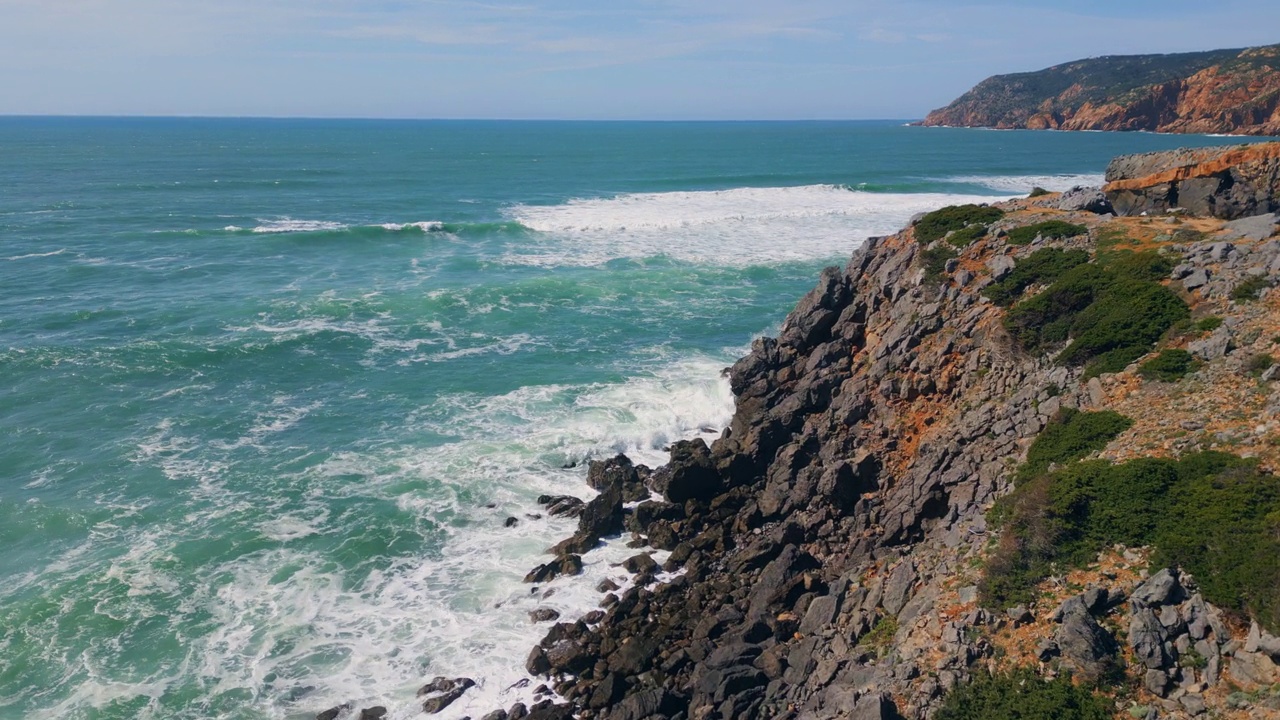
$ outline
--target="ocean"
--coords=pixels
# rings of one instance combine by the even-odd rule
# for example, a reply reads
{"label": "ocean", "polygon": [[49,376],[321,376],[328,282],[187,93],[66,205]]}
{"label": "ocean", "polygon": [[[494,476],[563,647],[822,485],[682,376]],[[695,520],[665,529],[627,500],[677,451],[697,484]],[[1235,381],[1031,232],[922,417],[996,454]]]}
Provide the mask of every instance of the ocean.
{"label": "ocean", "polygon": [[530,610],[551,607],[569,620],[597,606],[601,579],[624,580],[625,538],[587,555],[584,575],[530,588],[521,579],[576,522],[543,516],[539,494],[587,495],[586,461],[621,453],[657,465],[670,441],[716,434],[732,415],[732,398],[722,372],[761,334],[772,333],[825,265],[841,264],[867,236],[891,233],[924,209],[1099,182],[1110,157],[1129,152],[1240,142],[1238,138],[913,128],[898,122],[742,123],[639,123],[0,118],[0,549],[0,718],[308,718],[339,703],[388,706],[391,718],[420,717],[414,691],[433,676],[470,677],[478,684],[437,718],[475,717],[532,696],[522,665],[545,628],[529,621]]}

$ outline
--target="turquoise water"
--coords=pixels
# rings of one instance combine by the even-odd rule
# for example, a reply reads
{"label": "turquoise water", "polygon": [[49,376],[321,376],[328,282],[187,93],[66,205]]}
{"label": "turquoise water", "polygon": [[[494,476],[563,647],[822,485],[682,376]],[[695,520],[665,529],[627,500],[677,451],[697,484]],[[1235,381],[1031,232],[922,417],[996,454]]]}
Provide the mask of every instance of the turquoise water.
{"label": "turquoise water", "polygon": [[523,658],[540,633],[526,618],[535,606],[579,614],[599,599],[591,588],[630,552],[616,543],[587,557],[587,574],[531,592],[519,579],[572,523],[532,517],[539,493],[585,493],[582,462],[622,450],[654,463],[671,440],[719,429],[731,414],[731,397],[719,371],[780,321],[825,264],[840,263],[867,235],[891,232],[917,211],[951,203],[1095,181],[1113,154],[1237,139],[906,128],[894,123],[570,123],[42,119],[0,119],[0,432],[0,718],[302,718],[341,702],[389,705],[395,717],[416,717],[413,691],[433,674],[469,675],[481,684],[439,717],[476,716],[522,697]]}

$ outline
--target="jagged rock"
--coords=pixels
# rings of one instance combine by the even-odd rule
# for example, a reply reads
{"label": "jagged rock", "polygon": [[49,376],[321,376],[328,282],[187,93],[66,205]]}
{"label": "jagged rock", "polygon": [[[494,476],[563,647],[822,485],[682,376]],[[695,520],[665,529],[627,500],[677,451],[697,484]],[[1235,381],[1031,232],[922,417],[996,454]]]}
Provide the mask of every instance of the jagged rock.
{"label": "jagged rock", "polygon": [[1082,599],[1077,597],[1065,603],[1059,617],[1061,624],[1055,634],[1055,642],[1061,654],[1063,663],[1088,682],[1095,682],[1111,673],[1114,666],[1116,647],[1114,638],[1095,621]]}
{"label": "jagged rock", "polygon": [[358,720],[379,720],[387,715],[388,709],[383,706],[372,706],[374,707],[365,708],[361,710]]}
{"label": "jagged rock", "polygon": [[1105,194],[1120,215],[1139,215],[1145,213],[1161,213],[1179,207],[1194,215],[1207,215],[1232,220],[1280,210],[1280,163],[1275,162],[1280,153],[1280,143],[1267,143],[1255,146],[1206,148],[1158,152],[1115,158],[1107,169]]}
{"label": "jagged rock", "polygon": [[1070,211],[1087,212],[1095,214],[1115,214],[1114,209],[1100,187],[1082,187],[1078,186],[1063,193],[1060,197],[1057,206],[1059,210]]}
{"label": "jagged rock", "polygon": [[559,619],[561,613],[551,608],[539,608],[529,612],[530,620],[536,623],[553,621]]}
{"label": "jagged rock", "polygon": [[885,585],[881,603],[887,614],[894,616],[898,615],[906,604],[911,589],[917,579],[917,575],[913,563],[909,560],[899,564],[891,574]]}
{"label": "jagged rock", "polygon": [[1182,278],[1182,282],[1185,289],[1189,291],[1200,288],[1208,284],[1210,279],[1209,271],[1205,268],[1197,268],[1192,270]]}
{"label": "jagged rock", "polygon": [[642,553],[631,557],[623,561],[622,566],[628,571],[634,574],[651,574],[657,572],[661,567],[653,560],[651,555],[647,553]]}
{"label": "jagged rock", "polygon": [[1278,218],[1274,212],[1248,217],[1226,223],[1224,234],[1228,237],[1253,240],[1257,241],[1267,239],[1276,233]]}
{"label": "jagged rock", "polygon": [[1007,610],[1006,613],[1013,622],[1015,627],[1023,625],[1034,621],[1034,617],[1030,611],[1024,606],[1017,606]]}
{"label": "jagged rock", "polygon": [[693,440],[674,443],[671,448],[671,458],[668,464],[654,473],[653,478],[655,489],[664,494],[671,503],[683,503],[691,499],[707,500],[714,496],[722,487],[721,480],[706,444],[700,437]]}
{"label": "jagged rock", "polygon": [[509,720],[509,716],[506,710],[499,709],[491,712],[483,716],[480,720]]}
{"label": "jagged rock", "polygon": [[1157,669],[1168,667],[1172,662],[1165,650],[1166,631],[1151,610],[1135,604],[1131,617],[1129,627],[1128,642],[1137,660],[1150,669]]}
{"label": "jagged rock", "polygon": [[351,709],[351,705],[348,703],[328,709],[317,714],[316,716],[316,720],[335,720]]}
{"label": "jagged rock", "polygon": [[1223,326],[1214,331],[1206,338],[1188,343],[1187,351],[1203,360],[1213,360],[1223,357],[1232,347],[1230,328]]}
{"label": "jagged rock", "polygon": [[538,503],[546,508],[549,515],[554,516],[565,516],[576,517],[581,513],[585,504],[581,499],[570,496],[559,496],[543,495],[538,498]]}
{"label": "jagged rock", "polygon": [[1165,671],[1158,669],[1149,669],[1145,672],[1143,683],[1147,690],[1160,697],[1164,697],[1168,689],[1171,680]]}
{"label": "jagged rock", "polygon": [[[423,712],[430,714],[435,714],[442,711],[461,697],[469,689],[475,685],[474,681],[469,678],[460,678],[453,680],[448,680],[444,678],[438,678],[428,687],[441,694],[426,699],[423,703]],[[426,688],[418,692],[421,696]]]}
{"label": "jagged rock", "polygon": [[1133,600],[1148,608],[1182,601],[1183,590],[1176,574],[1170,569],[1166,568],[1152,576],[1136,588],[1132,596]]}
{"label": "jagged rock", "polygon": [[660,687],[646,689],[628,696],[603,716],[607,720],[643,720],[670,710],[674,699],[666,690]]}

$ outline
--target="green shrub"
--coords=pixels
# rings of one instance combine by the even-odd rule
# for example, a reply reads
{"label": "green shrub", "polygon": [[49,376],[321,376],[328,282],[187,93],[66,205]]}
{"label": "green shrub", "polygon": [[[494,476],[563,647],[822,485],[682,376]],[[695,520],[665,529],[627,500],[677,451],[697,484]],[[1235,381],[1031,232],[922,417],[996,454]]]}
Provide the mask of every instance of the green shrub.
{"label": "green shrub", "polygon": [[1168,382],[1174,382],[1184,377],[1194,366],[1194,358],[1189,352],[1179,349],[1169,349],[1163,351],[1155,357],[1145,362],[1140,366],[1138,371],[1141,376],[1147,379]]}
{"label": "green shrub", "polygon": [[884,655],[892,646],[894,637],[898,631],[899,625],[896,617],[887,615],[879,618],[871,629],[863,637],[858,644],[875,652],[879,655]]}
{"label": "green shrub", "polygon": [[1044,428],[1028,450],[1026,462],[1019,468],[1018,477],[1024,480],[1047,472],[1051,465],[1068,463],[1105,448],[1110,441],[1132,426],[1133,420],[1113,411],[1083,412],[1066,407]]}
{"label": "green shrub", "polygon": [[1155,251],[1136,252],[1124,250],[1107,253],[1099,256],[1099,263],[1116,274],[1119,278],[1157,282],[1169,277],[1173,267],[1172,260]]}
{"label": "green shrub", "polygon": [[1163,285],[1147,281],[1124,280],[1111,287],[1108,292],[1076,316],[1071,326],[1072,342],[1055,358],[1060,364],[1073,365],[1088,364],[1085,375],[1089,377],[1108,372],[1118,372],[1146,353],[1174,323],[1190,316],[1188,306],[1175,294]]}
{"label": "green shrub", "polygon": [[1270,354],[1260,353],[1250,357],[1246,364],[1246,371],[1250,374],[1255,376],[1260,375],[1270,368],[1275,364],[1275,360]]}
{"label": "green shrub", "polygon": [[1076,463],[1018,484],[1014,491],[998,501],[991,518],[1001,529],[1000,541],[989,559],[979,588],[985,605],[998,608],[1029,600],[1037,583],[1064,566],[1079,566],[1092,561],[1100,551],[1116,544],[1154,547],[1153,566],[1180,566],[1195,577],[1205,598],[1218,606],[1249,614],[1272,631],[1280,627],[1280,482],[1259,470],[1257,462],[1218,452],[1203,452],[1176,459],[1144,458],[1118,464],[1100,460]]}
{"label": "green shrub", "polygon": [[927,282],[934,284],[941,282],[948,262],[958,256],[953,249],[944,245],[940,245],[933,248],[921,251],[920,256],[925,273],[924,277]]}
{"label": "green shrub", "polygon": [[1051,220],[1020,227],[1009,230],[1006,240],[1011,244],[1024,245],[1029,243],[1039,236],[1049,239],[1058,239],[1079,236],[1087,233],[1089,229],[1085,226],[1069,223],[1059,220]]}
{"label": "green shrub", "polygon": [[988,228],[986,225],[976,224],[950,233],[946,238],[947,243],[957,248],[964,248],[986,236]]}
{"label": "green shrub", "polygon": [[1007,674],[976,673],[968,684],[956,685],[946,696],[942,706],[934,716],[935,720],[1111,720],[1116,713],[1110,702],[1085,688],[1074,685],[1069,677],[1060,676],[1052,680],[1043,679],[1031,668],[1019,668]]}
{"label": "green shrub", "polygon": [[1005,327],[1024,349],[1031,352],[1042,352],[1069,340],[1069,344],[1055,358],[1062,365],[1087,365],[1085,376],[1090,377],[1106,372],[1117,372],[1150,351],[1156,342],[1175,324],[1189,317],[1189,309],[1181,299],[1166,287],[1147,278],[1156,262],[1166,262],[1154,254],[1126,253],[1119,263],[1113,258],[1105,264],[1093,263],[1076,266],[1066,271],[1043,292],[1015,306],[1005,317]]}
{"label": "green shrub", "polygon": [[1030,285],[1054,282],[1065,272],[1075,267],[1089,262],[1089,254],[1083,250],[1072,250],[1066,251],[1056,248],[1045,248],[1036,251],[1027,257],[1017,262],[1013,270],[1003,278],[984,289],[983,294],[998,305],[1005,306],[1011,305]]}
{"label": "green shrub", "polygon": [[1230,296],[1232,300],[1239,302],[1247,302],[1257,299],[1262,292],[1271,286],[1271,280],[1265,275],[1259,276],[1252,276],[1241,282],[1233,289]]}
{"label": "green shrub", "polygon": [[1047,190],[1046,189],[1039,186],[1034,186],[1027,197],[1032,198],[1040,197],[1051,193]]}
{"label": "green shrub", "polygon": [[1215,316],[1208,316],[1197,321],[1195,326],[1197,330],[1204,332],[1210,332],[1222,326],[1223,322],[1223,318]]}
{"label": "green shrub", "polygon": [[945,236],[948,232],[962,230],[972,225],[981,225],[986,226],[1004,217],[1004,211],[984,205],[969,205],[950,206],[926,214],[915,224],[915,237],[922,244],[931,243]]}

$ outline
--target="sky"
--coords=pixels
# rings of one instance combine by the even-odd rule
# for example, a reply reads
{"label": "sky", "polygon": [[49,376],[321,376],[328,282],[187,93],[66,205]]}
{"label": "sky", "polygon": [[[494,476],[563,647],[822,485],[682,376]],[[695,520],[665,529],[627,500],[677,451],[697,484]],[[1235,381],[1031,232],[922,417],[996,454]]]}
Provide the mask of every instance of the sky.
{"label": "sky", "polygon": [[1100,55],[1203,50],[1280,43],[1280,3],[1275,0],[1054,0],[519,0],[0,0],[0,114],[151,115],[563,119],[915,119],[951,100],[989,75],[1038,69],[1065,61]]}

